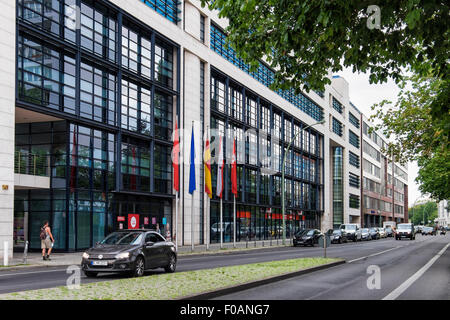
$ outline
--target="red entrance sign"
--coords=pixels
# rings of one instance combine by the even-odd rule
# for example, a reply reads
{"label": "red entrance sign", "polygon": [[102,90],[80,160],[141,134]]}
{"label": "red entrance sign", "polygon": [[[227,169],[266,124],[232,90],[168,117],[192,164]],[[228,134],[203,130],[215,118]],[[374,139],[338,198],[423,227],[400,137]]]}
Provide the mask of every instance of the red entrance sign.
{"label": "red entrance sign", "polygon": [[149,223],[149,218],[148,217],[144,217],[144,225],[148,225]]}
{"label": "red entrance sign", "polygon": [[125,217],[123,216],[118,216],[117,219],[118,222],[124,222],[125,221]]}
{"label": "red entrance sign", "polygon": [[128,229],[138,229],[139,227],[139,214],[129,214],[128,217]]}

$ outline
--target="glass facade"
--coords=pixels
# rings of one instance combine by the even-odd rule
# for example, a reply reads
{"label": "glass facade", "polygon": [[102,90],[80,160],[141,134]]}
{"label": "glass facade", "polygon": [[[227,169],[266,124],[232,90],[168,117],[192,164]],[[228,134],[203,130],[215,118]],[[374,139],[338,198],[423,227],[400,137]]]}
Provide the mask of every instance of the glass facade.
{"label": "glass facade", "polygon": [[333,228],[339,228],[340,224],[344,223],[344,209],[343,194],[344,190],[343,185],[343,147],[334,147],[332,150],[333,154],[332,156],[333,166]]}
{"label": "glass facade", "polygon": [[[293,142],[286,160],[285,191],[287,214],[288,235],[302,227],[319,227],[321,214],[323,210],[323,138],[318,132],[311,129],[303,130],[306,125],[281,109],[251,92],[239,83],[223,74],[213,68],[211,74],[211,129],[233,129],[237,138],[237,172],[239,193],[237,199],[237,233],[238,241],[271,239],[281,237],[281,168],[283,151],[296,132],[300,132],[298,139]],[[223,241],[232,241],[233,197],[231,190],[231,174],[227,165],[224,170],[225,179],[224,210],[225,235]],[[219,202],[214,190],[211,205],[211,242],[221,241],[217,230],[219,218]],[[225,152],[227,159],[231,159],[232,137],[226,137]],[[212,164],[212,184],[214,189],[216,185],[217,165]],[[269,166],[275,174],[265,174],[264,169]],[[270,159],[262,159],[263,155],[271,155]]]}
{"label": "glass facade", "polygon": [[[81,250],[91,246],[113,230],[128,227],[126,220],[128,214],[140,214],[140,227],[150,228],[165,221],[172,229],[172,189],[171,138],[173,127],[173,114],[179,91],[175,63],[178,47],[152,30],[116,8],[100,1],[81,0],[77,20],[76,0],[32,1],[18,0],[17,67],[17,106],[56,117],[61,121],[16,124],[16,149],[50,156],[50,190],[17,190],[15,197],[15,214],[20,231],[28,236],[31,249],[40,249],[39,228],[45,220],[49,220],[56,240],[55,249],[65,251]],[[173,1],[144,1],[148,4],[153,3],[157,11],[173,19]],[[125,222],[118,223],[117,216],[125,216]]]}
{"label": "glass facade", "polygon": [[[226,34],[217,26],[211,23],[210,32],[210,45],[211,49],[236,66],[267,87],[270,87],[274,80],[275,75],[275,71],[261,61],[258,68],[256,71],[250,71],[250,67],[242,59],[238,57],[234,49],[230,47],[226,44]],[[296,95],[294,89],[288,90],[278,90],[275,92],[305,113],[317,121],[321,121],[323,118],[323,109],[308,97],[301,93]]]}
{"label": "glass facade", "polygon": [[180,11],[178,8],[179,1],[177,0],[139,0],[157,12],[170,21],[176,23],[181,20],[179,17]]}

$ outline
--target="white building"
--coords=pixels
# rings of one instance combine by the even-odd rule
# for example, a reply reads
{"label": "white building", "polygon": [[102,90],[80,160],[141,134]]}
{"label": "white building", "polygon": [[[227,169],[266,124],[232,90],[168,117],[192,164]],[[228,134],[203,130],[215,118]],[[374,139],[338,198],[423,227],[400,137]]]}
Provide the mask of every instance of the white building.
{"label": "white building", "polygon": [[[191,229],[194,234],[194,245],[218,241],[219,201],[215,194],[216,165],[212,164],[214,198],[209,199],[204,191],[204,167],[201,162],[204,144],[201,138],[210,129],[233,129],[238,136],[242,147],[238,152],[237,241],[279,239],[282,220],[281,197],[285,195],[288,236],[300,228],[309,227],[325,231],[344,223],[365,223],[362,206],[363,156],[363,117],[350,101],[346,79],[334,76],[324,92],[303,92],[296,96],[292,90],[276,92],[268,88],[275,71],[262,62],[255,73],[224,44],[227,22],[199,4],[199,0],[79,0],[58,0],[46,3],[26,2],[2,1],[0,5],[0,64],[2,72],[0,79],[0,141],[0,242],[8,241],[10,256],[13,249],[22,250],[25,242],[29,240],[31,250],[40,250],[39,227],[48,219],[55,235],[55,251],[82,251],[114,230],[127,227],[127,219],[139,217],[139,227],[155,228],[157,224],[170,230],[179,245],[191,245]],[[180,171],[179,215],[175,217],[175,193],[172,187],[172,166],[170,158],[175,121],[184,131],[180,145],[183,162]],[[193,122],[196,141],[196,188],[191,212],[192,197],[189,193],[189,161],[191,132]],[[233,216],[229,164],[225,166],[224,221],[230,227]],[[281,165],[284,149],[295,136],[286,164],[286,192],[281,195]],[[275,173],[269,176],[262,173],[263,155],[270,155]],[[232,229],[226,227],[224,242],[232,242]],[[230,159],[231,137],[227,137],[226,156]]]}

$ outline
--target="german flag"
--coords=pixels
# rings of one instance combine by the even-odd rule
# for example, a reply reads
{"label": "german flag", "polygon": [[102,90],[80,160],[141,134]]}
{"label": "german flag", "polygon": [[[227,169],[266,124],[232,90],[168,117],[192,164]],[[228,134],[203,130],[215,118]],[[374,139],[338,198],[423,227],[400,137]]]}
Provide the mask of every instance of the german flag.
{"label": "german flag", "polygon": [[207,137],[205,145],[204,158],[204,163],[205,183],[205,192],[208,194],[209,198],[212,198],[212,190],[211,169],[211,155],[209,138]]}

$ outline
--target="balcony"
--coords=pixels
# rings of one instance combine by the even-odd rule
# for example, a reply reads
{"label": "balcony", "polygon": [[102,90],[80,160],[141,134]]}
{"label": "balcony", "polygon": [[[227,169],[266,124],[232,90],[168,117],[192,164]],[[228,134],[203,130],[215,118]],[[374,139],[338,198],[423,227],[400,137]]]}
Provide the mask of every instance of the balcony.
{"label": "balcony", "polygon": [[15,166],[14,170],[15,176],[15,189],[50,189],[50,155],[44,154],[35,154],[16,150],[14,162]]}

